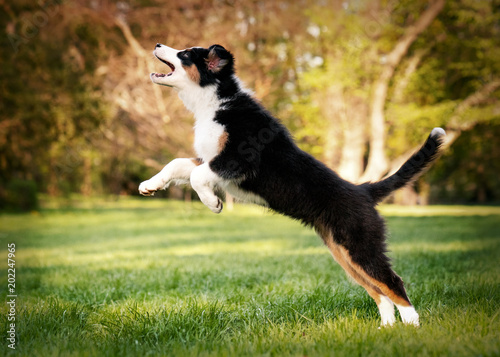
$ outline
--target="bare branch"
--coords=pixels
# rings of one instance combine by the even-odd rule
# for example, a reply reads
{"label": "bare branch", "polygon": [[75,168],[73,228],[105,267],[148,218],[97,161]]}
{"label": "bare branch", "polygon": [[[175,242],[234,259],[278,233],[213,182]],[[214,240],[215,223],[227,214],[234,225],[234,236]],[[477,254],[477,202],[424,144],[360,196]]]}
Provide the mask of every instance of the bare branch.
{"label": "bare branch", "polygon": [[403,94],[409,82],[411,77],[415,72],[424,56],[428,54],[433,46],[428,46],[428,47],[415,51],[414,55],[408,60],[408,64],[405,69],[403,76],[395,85],[394,93],[391,99],[395,102],[401,102],[403,99]]}
{"label": "bare branch", "polygon": [[464,113],[469,109],[474,106],[480,105],[488,99],[492,93],[500,87],[500,79],[496,78],[489,82],[477,91],[470,95],[457,106],[449,121],[447,128],[447,138],[446,145],[449,146],[459,137],[462,132],[472,129],[477,124],[477,120],[461,120]]}
{"label": "bare branch", "polygon": [[145,50],[135,38],[132,33],[129,26],[123,18],[119,17],[114,17],[116,25],[120,28],[122,32],[130,46],[139,58],[140,57],[144,57],[146,56],[146,52]]}
{"label": "bare branch", "polygon": [[490,94],[500,87],[500,79],[497,78],[485,84],[482,88],[470,95],[463,101],[457,106],[449,122],[448,126],[454,129],[461,130],[467,130],[476,123],[470,121],[469,122],[459,123],[461,117],[464,112],[471,107],[476,106],[482,103],[489,98]]}

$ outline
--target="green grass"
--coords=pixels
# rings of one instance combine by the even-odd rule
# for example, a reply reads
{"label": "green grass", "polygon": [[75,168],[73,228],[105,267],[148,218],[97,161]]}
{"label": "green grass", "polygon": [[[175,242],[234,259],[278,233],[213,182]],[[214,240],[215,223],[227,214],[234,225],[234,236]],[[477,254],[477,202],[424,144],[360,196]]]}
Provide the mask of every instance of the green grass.
{"label": "green grass", "polygon": [[378,329],[380,322],[376,305],[362,288],[350,282],[314,232],[289,219],[249,206],[236,206],[234,211],[215,215],[198,203],[190,204],[147,198],[112,201],[93,201],[76,208],[51,208],[27,215],[0,215],[0,299],[7,301],[7,243],[16,243],[17,349],[13,352],[6,344],[7,304],[0,305],[2,333],[1,355],[40,356],[278,356],[286,355],[299,356],[500,356],[500,207],[445,207],[411,208],[388,206],[381,208],[390,229],[390,247],[395,269],[405,281],[409,295],[421,316],[421,327],[417,329],[398,323],[392,328]]}

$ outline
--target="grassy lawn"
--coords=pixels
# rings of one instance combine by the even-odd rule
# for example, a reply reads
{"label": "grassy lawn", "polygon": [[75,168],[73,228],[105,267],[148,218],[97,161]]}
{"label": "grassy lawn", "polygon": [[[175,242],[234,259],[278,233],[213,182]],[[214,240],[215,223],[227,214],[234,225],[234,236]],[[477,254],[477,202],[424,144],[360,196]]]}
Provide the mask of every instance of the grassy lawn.
{"label": "grassy lawn", "polygon": [[378,329],[380,322],[376,306],[363,289],[350,282],[314,232],[287,218],[271,214],[253,206],[236,206],[234,211],[215,215],[202,205],[143,198],[121,200],[117,202],[95,201],[77,208],[48,208],[36,214],[0,215],[0,298],[7,302],[7,243],[16,243],[16,351],[7,347],[8,304],[0,305],[2,333],[1,355],[38,356],[283,356],[500,356],[500,207],[434,207],[426,208],[382,207],[390,232],[390,248],[395,270],[404,278],[409,295],[421,316],[421,327],[417,329],[398,323],[392,328]]}

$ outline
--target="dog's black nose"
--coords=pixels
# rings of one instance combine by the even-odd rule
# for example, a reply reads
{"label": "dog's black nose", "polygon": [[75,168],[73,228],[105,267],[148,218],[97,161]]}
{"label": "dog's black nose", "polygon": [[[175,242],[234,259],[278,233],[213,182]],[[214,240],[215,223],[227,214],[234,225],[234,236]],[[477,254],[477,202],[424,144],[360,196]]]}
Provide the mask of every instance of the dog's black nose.
{"label": "dog's black nose", "polygon": [[157,43],[155,47],[156,48],[163,46],[159,43]]}

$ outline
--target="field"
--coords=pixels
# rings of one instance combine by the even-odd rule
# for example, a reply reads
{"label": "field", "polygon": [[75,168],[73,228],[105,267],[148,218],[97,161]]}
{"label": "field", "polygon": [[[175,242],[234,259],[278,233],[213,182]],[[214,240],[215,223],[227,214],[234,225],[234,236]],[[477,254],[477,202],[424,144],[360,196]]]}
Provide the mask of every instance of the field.
{"label": "field", "polygon": [[417,329],[398,323],[393,327],[379,329],[380,320],[376,306],[363,289],[349,281],[314,232],[289,219],[252,206],[237,205],[234,210],[215,215],[199,203],[188,204],[143,198],[114,201],[99,200],[69,208],[48,207],[37,213],[17,215],[0,214],[0,298],[7,303],[7,245],[15,242],[16,350],[9,349],[7,339],[9,305],[2,303],[0,307],[2,333],[0,355],[35,356],[401,356],[500,356],[500,207],[448,207],[410,208],[382,206],[381,211],[387,219],[390,232],[389,245],[395,270],[404,278],[409,295],[421,316],[421,327]]}

